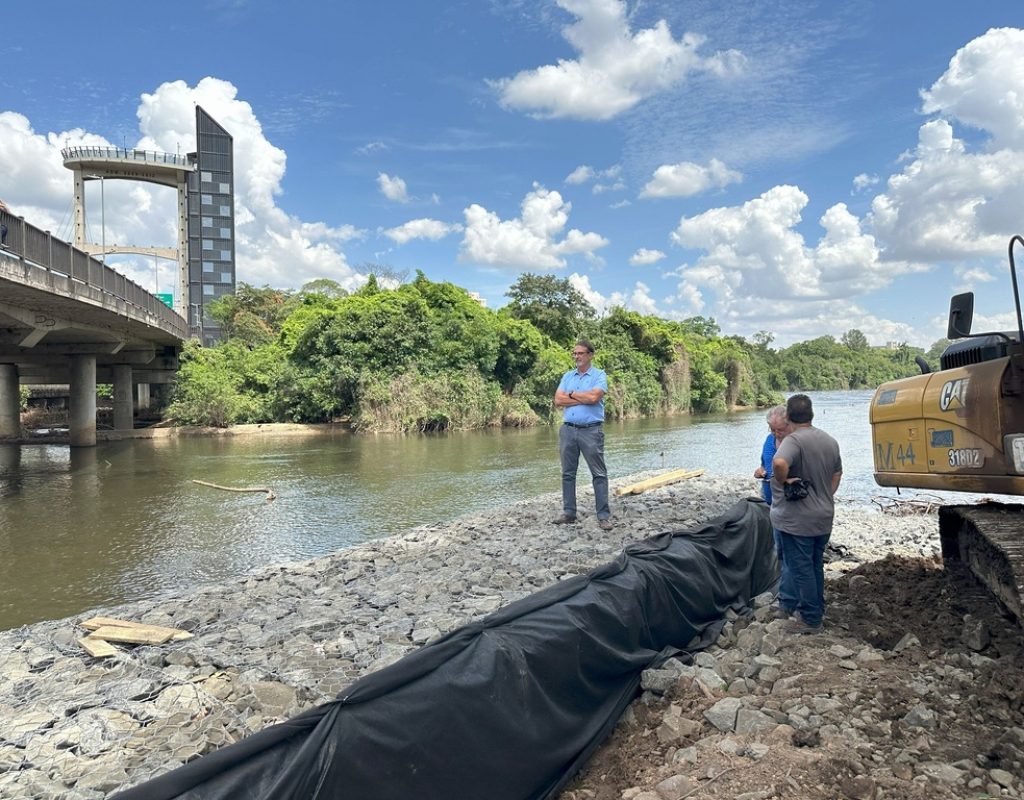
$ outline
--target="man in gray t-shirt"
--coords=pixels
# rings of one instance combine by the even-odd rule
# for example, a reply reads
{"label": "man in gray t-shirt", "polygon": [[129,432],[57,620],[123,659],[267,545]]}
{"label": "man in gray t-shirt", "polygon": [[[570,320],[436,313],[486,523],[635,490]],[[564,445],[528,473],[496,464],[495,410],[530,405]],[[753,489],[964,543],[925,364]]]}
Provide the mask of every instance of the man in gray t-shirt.
{"label": "man in gray t-shirt", "polygon": [[[780,597],[795,598],[795,607],[780,609],[793,615],[786,628],[790,633],[813,633],[821,630],[825,607],[823,589],[824,584],[823,553],[832,531],[834,512],[834,496],[842,476],[842,463],[838,444],[830,435],[812,426],[813,410],[810,398],[802,393],[789,398],[786,406],[791,432],[780,444],[773,461],[771,522],[782,538],[783,558]],[[801,498],[787,497],[785,485],[797,483],[800,478],[806,487],[806,496]]]}

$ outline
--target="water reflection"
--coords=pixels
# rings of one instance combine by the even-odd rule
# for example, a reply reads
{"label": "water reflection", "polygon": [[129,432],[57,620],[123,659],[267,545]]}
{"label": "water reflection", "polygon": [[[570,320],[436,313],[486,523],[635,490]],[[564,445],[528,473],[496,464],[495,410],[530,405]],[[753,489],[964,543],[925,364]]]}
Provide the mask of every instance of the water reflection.
{"label": "water reflection", "polygon": [[[0,445],[0,628],[71,614],[81,610],[233,579],[264,565],[313,557],[371,538],[552,492],[552,513],[558,512],[557,427],[528,430],[488,431],[437,436],[351,436],[161,439],[111,443],[92,448]],[[606,451],[611,477],[664,468],[706,468],[710,473],[752,476],[766,431],[763,411],[706,417],[630,421],[606,426]],[[873,496],[895,493],[873,485],[867,411],[871,392],[815,394],[816,423],[841,441],[845,471],[840,497],[866,503]],[[271,486],[279,499],[269,504],[263,495],[230,493],[195,484],[193,478],[228,486]],[[758,482],[750,477],[751,494],[759,492]]]}

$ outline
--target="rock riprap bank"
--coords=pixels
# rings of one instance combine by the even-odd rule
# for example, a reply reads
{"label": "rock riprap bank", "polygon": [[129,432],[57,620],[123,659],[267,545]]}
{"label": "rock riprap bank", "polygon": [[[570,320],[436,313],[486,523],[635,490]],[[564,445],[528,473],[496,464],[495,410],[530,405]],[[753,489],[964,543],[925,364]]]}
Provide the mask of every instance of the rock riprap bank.
{"label": "rock riprap bank", "polygon": [[[200,588],[184,596],[93,610],[79,617],[50,621],[0,633],[0,797],[93,800],[143,781],[331,699],[357,678],[390,664],[430,640],[542,588],[611,560],[628,543],[668,530],[686,529],[711,519],[754,491],[749,478],[704,476],[614,502],[615,530],[602,532],[592,514],[583,512],[576,526],[554,526],[549,521],[561,511],[555,493],[438,525],[425,525],[398,536],[373,541],[307,562],[267,568],[235,583]],[[848,566],[895,552],[916,557],[939,552],[935,518],[893,517],[868,509],[840,506],[833,543]],[[121,649],[117,656],[100,660],[88,656],[76,641],[86,633],[77,624],[95,614],[190,631],[194,638],[181,642]],[[647,473],[614,482],[617,487],[655,474]],[[581,491],[581,511],[593,502]]]}

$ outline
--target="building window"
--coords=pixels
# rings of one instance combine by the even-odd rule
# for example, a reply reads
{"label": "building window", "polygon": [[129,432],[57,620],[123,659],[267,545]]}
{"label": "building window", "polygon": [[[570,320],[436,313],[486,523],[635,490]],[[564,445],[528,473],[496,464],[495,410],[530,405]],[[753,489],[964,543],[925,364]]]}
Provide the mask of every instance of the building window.
{"label": "building window", "polygon": [[226,205],[220,205],[220,216],[227,217],[231,217],[231,210],[230,206]]}
{"label": "building window", "polygon": [[213,201],[212,194],[201,194],[201,203],[204,205],[211,205]]}
{"label": "building window", "polygon": [[205,216],[201,218],[201,224],[203,228],[213,228],[213,222],[212,217]]}
{"label": "building window", "polygon": [[205,259],[202,263],[202,269],[203,273],[213,273],[214,269],[214,263],[211,261],[205,261]]}
{"label": "building window", "polygon": [[203,296],[214,296],[214,286],[210,284],[203,284]]}
{"label": "building window", "polygon": [[222,272],[220,276],[220,281],[225,284],[230,284],[232,280],[231,272]]}
{"label": "building window", "polygon": [[201,180],[204,182],[212,182],[212,173],[207,171],[201,171]]}
{"label": "building window", "polygon": [[219,185],[220,187],[220,194],[230,194],[230,184],[221,182]]}
{"label": "building window", "polygon": [[205,251],[212,251],[214,246],[213,240],[208,239],[202,239],[202,249]]}
{"label": "building window", "polygon": [[230,250],[221,250],[220,260],[225,261],[231,261],[231,254]]}
{"label": "building window", "polygon": [[220,238],[225,239],[231,239],[231,232],[229,228],[220,228]]}

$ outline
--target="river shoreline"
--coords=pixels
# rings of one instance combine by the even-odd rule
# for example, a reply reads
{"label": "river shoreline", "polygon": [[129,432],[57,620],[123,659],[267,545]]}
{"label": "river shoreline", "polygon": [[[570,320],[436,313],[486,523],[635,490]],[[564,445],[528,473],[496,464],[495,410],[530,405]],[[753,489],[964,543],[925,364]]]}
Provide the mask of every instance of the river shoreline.
{"label": "river shoreline", "polygon": [[[70,800],[97,800],[110,792],[133,785],[328,700],[359,677],[387,665],[430,640],[567,577],[585,572],[615,557],[626,544],[668,530],[684,530],[713,518],[750,493],[750,478],[705,476],[639,495],[615,499],[615,529],[608,534],[598,528],[589,491],[580,490],[580,523],[572,527],[549,524],[560,511],[559,495],[551,494],[348,548],[314,560],[264,568],[239,581],[34,624],[0,633],[0,795],[7,797],[64,797]],[[918,556],[939,552],[935,518],[895,517],[861,508],[839,507],[833,540],[837,553],[851,565],[895,552]],[[189,630],[195,638],[159,646],[139,646],[102,661],[88,657],[76,640],[86,633],[76,623],[96,614]],[[613,481],[614,488],[654,474],[644,473]]]}
{"label": "river shoreline", "polygon": [[[310,437],[348,435],[356,433],[350,423],[259,423],[232,425],[224,428],[192,426],[153,426],[128,430],[97,430],[97,442],[112,442],[134,440],[204,437],[217,438],[271,436]],[[23,445],[48,444],[68,444],[69,438],[66,432],[59,433],[32,435],[18,438],[0,439],[0,444]]]}

